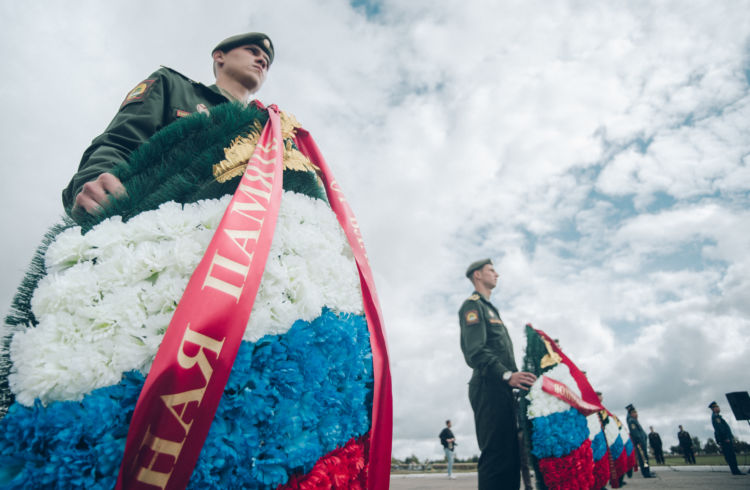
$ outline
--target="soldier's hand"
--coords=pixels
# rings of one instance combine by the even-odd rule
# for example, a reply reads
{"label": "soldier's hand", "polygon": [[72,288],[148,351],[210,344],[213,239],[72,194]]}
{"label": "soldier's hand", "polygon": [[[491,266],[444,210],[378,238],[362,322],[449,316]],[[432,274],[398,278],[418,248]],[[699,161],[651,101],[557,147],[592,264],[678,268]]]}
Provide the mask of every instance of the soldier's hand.
{"label": "soldier's hand", "polygon": [[126,195],[126,191],[120,180],[110,173],[104,173],[98,176],[96,180],[85,183],[75,199],[71,212],[73,216],[79,215],[83,213],[87,213],[95,216],[103,213],[104,209],[109,205],[111,199],[116,199]]}
{"label": "soldier's hand", "polygon": [[537,378],[533,373],[527,372],[519,372],[521,371],[512,373],[508,383],[511,387],[516,388],[522,389],[528,391],[529,387],[535,382]]}

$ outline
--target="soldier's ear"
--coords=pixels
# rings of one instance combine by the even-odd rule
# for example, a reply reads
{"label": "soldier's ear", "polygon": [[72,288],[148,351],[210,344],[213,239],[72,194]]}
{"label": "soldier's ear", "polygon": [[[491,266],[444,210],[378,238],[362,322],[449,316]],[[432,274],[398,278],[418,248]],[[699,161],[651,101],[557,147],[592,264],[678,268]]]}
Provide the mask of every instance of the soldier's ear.
{"label": "soldier's ear", "polygon": [[225,54],[222,50],[217,50],[212,53],[212,56],[215,63],[219,64],[223,64],[224,62]]}

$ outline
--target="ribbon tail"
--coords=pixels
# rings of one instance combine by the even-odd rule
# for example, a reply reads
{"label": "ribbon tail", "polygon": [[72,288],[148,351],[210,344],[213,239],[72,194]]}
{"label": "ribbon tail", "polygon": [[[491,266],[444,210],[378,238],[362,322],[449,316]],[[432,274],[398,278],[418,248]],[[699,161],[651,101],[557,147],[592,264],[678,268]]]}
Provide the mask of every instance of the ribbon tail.
{"label": "ribbon tail", "polygon": [[368,483],[367,488],[376,490],[389,488],[392,439],[393,406],[387,341],[383,324],[382,315],[375,290],[374,279],[369,265],[360,230],[354,215],[315,142],[308,131],[298,128],[296,139],[297,148],[320,168],[322,178],[331,207],[344,230],[353,252],[359,272],[365,313],[370,334],[371,349],[373,357],[374,385],[372,417],[369,452]]}

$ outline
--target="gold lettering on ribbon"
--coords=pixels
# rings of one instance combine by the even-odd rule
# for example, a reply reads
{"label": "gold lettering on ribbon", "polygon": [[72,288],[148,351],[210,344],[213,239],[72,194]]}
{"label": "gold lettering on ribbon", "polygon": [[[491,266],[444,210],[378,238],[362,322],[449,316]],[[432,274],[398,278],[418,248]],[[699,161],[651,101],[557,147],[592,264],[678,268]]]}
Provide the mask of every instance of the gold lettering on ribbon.
{"label": "gold lettering on ribbon", "polygon": [[337,181],[333,180],[330,185],[331,190],[335,192],[339,202],[345,203],[347,201],[346,200],[340,187]]}
{"label": "gold lettering on ribbon", "polygon": [[364,241],[357,221],[355,217],[351,215],[350,219],[350,223],[352,228],[352,231],[359,247],[362,251],[365,258],[367,258],[367,254],[364,245]]}
{"label": "gold lettering on ribbon", "polygon": [[[249,260],[247,264],[241,263],[220,254],[218,250],[214,254],[202,287],[208,287],[229,295],[239,302],[252,263],[253,253],[247,249],[250,242],[257,243],[264,220],[250,213],[265,213],[270,201],[274,175],[273,168],[276,159],[275,155],[269,155],[270,159],[261,157],[259,153],[273,153],[278,145],[275,138],[267,145],[257,144],[257,152],[251,160],[237,190],[246,200],[234,200],[230,211],[255,222],[257,228],[253,230],[244,230],[226,229],[225,232],[239,251]],[[236,281],[230,282],[226,276],[216,277],[220,270],[226,270],[239,276]],[[260,169],[260,165],[271,166],[268,170]]]}
{"label": "gold lettering on ribbon", "polygon": [[[176,442],[160,438],[151,433],[149,425],[139,448],[139,454],[145,445],[153,452],[146,465],[141,467],[136,477],[137,481],[158,487],[164,489],[168,482],[174,468],[174,464],[182,449],[185,439],[180,442]],[[169,472],[162,472],[152,469],[161,454],[172,458],[173,462],[170,466]]]}
{"label": "gold lettering on ribbon", "polygon": [[[239,301],[244,286],[244,282],[250,269],[250,265],[245,265],[222,256],[216,251],[209,267],[208,272],[203,284],[203,288],[209,287],[234,297],[236,301]],[[239,285],[232,284],[224,280],[218,278],[212,275],[214,271],[215,266],[225,269],[240,275],[242,278]]]}
{"label": "gold lettering on ribbon", "polygon": [[224,231],[226,235],[228,235],[230,239],[246,256],[250,260],[252,260],[253,253],[247,250],[247,244],[248,240],[252,240],[257,243],[260,234],[260,230],[241,230],[225,229]]}
{"label": "gold lettering on ribbon", "polygon": [[598,410],[598,407],[592,404],[587,402],[580,397],[566,385],[547,376],[543,376],[542,390],[547,393],[556,397],[574,407],[586,415],[594,413]]}
{"label": "gold lettering on ribbon", "polygon": [[[178,364],[185,369],[190,369],[197,365],[203,375],[204,383],[203,387],[174,394],[161,396],[162,401],[186,433],[179,442],[158,437],[152,434],[149,425],[139,447],[139,454],[146,445],[153,453],[147,462],[146,466],[141,466],[137,475],[136,479],[141,482],[156,486],[163,489],[167,484],[171,476],[176,461],[180,453],[194,420],[186,422],[184,418],[189,404],[194,403],[200,405],[214,370],[205,354],[205,350],[210,350],[218,357],[221,351],[225,338],[220,341],[190,329],[188,324],[177,354]],[[170,456],[172,461],[168,472],[154,470],[154,466],[161,455]],[[197,354],[191,356],[185,353],[184,348],[187,343],[198,346]],[[178,413],[175,407],[183,407]]]}
{"label": "gold lettering on ribbon", "polygon": [[[200,404],[205,393],[205,387],[201,388],[170,395],[163,395],[160,397],[170,412],[181,425],[186,434],[188,433],[192,425],[193,420],[186,424],[183,418],[190,402]],[[178,412],[174,407],[182,406],[182,409]]]}
{"label": "gold lettering on ribbon", "polygon": [[[213,370],[204,352],[204,348],[214,352],[218,358],[225,339],[219,341],[195,331],[191,330],[188,324],[180,346],[177,357],[178,362],[181,367],[185,369],[190,369],[197,363],[204,377],[206,386],[213,372]],[[198,353],[194,356],[190,356],[186,355],[183,349],[186,342],[199,346]]]}

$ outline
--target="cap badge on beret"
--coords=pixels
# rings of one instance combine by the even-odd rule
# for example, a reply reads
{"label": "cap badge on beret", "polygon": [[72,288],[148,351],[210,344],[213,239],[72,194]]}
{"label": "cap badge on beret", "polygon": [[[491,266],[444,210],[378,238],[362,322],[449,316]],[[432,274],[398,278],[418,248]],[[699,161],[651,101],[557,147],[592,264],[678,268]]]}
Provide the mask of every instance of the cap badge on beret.
{"label": "cap badge on beret", "polygon": [[212,54],[218,50],[226,52],[237,47],[250,44],[259,46],[266,54],[269,58],[269,63],[272,63],[274,58],[274,49],[273,44],[269,37],[266,34],[258,32],[250,32],[248,33],[240,34],[229,37],[220,42],[212,51]]}

